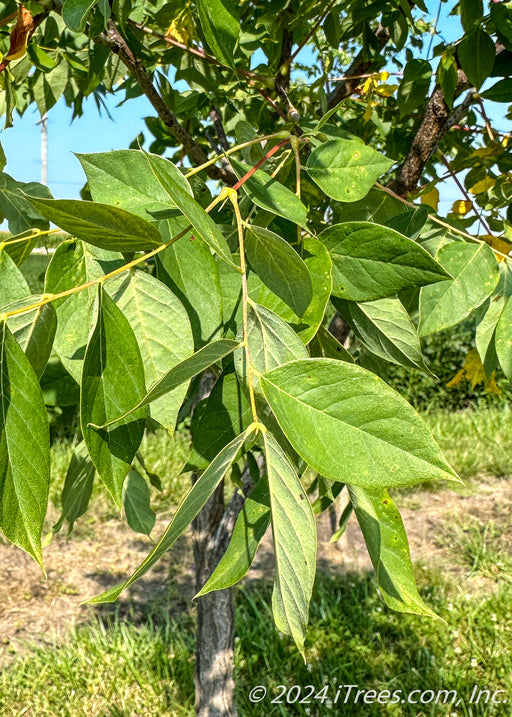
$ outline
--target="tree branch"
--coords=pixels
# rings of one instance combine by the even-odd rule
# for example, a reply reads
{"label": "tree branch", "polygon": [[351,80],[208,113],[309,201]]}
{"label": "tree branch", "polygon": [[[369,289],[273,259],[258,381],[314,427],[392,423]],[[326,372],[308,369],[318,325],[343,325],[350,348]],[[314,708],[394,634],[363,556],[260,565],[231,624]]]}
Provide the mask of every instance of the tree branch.
{"label": "tree branch", "polygon": [[[112,52],[118,55],[137,82],[157,113],[160,119],[186,151],[192,162],[197,165],[205,164],[208,159],[203,150],[181,125],[176,117],[167,107],[154,85],[151,77],[142,63],[134,54],[126,41],[122,36],[111,18],[108,23],[107,31],[101,34],[98,39],[110,48]],[[229,170],[212,165],[206,171],[212,179],[221,180],[230,185],[236,183],[236,178]]]}
{"label": "tree branch", "polygon": [[[461,111],[465,113],[473,97],[473,93],[469,94],[461,105],[452,112],[446,103],[443,90],[438,84],[434,90],[427,105],[422,121],[413,139],[409,152],[396,177],[389,187],[395,194],[404,197],[416,189],[426,164],[436,149],[439,141],[446,131],[460,120]],[[459,96],[469,85],[467,77],[462,70],[458,70],[458,81],[455,96]],[[452,125],[453,114],[457,116]]]}

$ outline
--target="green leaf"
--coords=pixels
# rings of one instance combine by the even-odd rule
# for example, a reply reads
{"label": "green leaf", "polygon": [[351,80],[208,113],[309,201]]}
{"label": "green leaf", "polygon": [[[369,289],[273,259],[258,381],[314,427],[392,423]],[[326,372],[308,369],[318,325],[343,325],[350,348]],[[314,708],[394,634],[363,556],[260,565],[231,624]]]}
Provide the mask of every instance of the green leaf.
{"label": "green leaf", "polygon": [[61,497],[62,511],[58,521],[53,527],[54,534],[60,530],[65,520],[69,523],[69,534],[72,530],[74,522],[86,512],[92,492],[95,473],[95,469],[83,440],[76,448],[73,453],[66,475]]}
{"label": "green leaf", "polygon": [[457,52],[461,67],[467,75],[468,79],[475,87],[478,90],[489,76],[493,70],[496,54],[496,47],[494,41],[482,28],[478,27],[463,39],[458,46]]}
{"label": "green leaf", "polygon": [[34,99],[42,118],[54,106],[63,94],[68,82],[68,66],[66,62],[61,61],[51,72],[41,72],[38,76],[33,86]]}
{"label": "green leaf", "polygon": [[[265,210],[289,220],[303,228],[307,228],[307,209],[298,197],[289,189],[259,168],[250,178],[245,181],[241,188],[253,203]],[[251,167],[230,157],[230,162],[239,180],[250,171]]]}
{"label": "green leaf", "polygon": [[[146,386],[151,386],[158,382],[170,369],[191,355],[194,349],[192,333],[187,313],[183,306],[173,293],[159,280],[147,273],[139,270],[133,270],[128,274],[120,275],[110,280],[105,284],[105,288],[126,317],[136,337],[143,362]],[[150,416],[170,431],[174,431],[179,409],[186,395],[187,384],[183,384],[153,403],[150,409]]]}
{"label": "green leaf", "polygon": [[309,348],[311,356],[319,358],[328,358],[346,361],[350,363],[354,363],[353,357],[329,331],[326,327],[320,326],[318,331],[310,343]]}
{"label": "green leaf", "polygon": [[276,625],[281,632],[292,636],[300,652],[304,657],[304,639],[307,627],[309,607],[314,582],[316,563],[316,526],[311,505],[294,468],[277,442],[271,434],[265,431],[263,437],[268,482],[269,486],[275,561],[275,575],[272,602],[273,612]]}
{"label": "green leaf", "polygon": [[51,194],[46,186],[36,183],[25,183],[17,182],[6,173],[0,171],[0,212],[8,219],[9,229],[12,234],[19,234],[33,228],[45,230],[49,228],[48,222],[33,206],[24,195],[23,192],[36,196],[46,198],[51,198]]}
{"label": "green leaf", "polygon": [[429,95],[429,91],[432,75],[432,67],[428,61],[418,58],[414,58],[405,65],[403,78],[400,84],[397,97],[399,109],[402,117],[411,113],[427,100]]}
{"label": "green leaf", "polygon": [[428,219],[428,211],[426,207],[422,206],[415,209],[412,209],[397,215],[385,224],[399,233],[406,236],[411,239],[416,241],[419,237]]}
{"label": "green leaf", "polygon": [[399,612],[437,617],[433,611],[426,605],[418,593],[410,556],[407,537],[399,511],[389,495],[386,489],[365,489],[350,485],[349,491],[352,504],[364,537],[375,572],[380,591],[388,607]]}
{"label": "green leaf", "polygon": [[[162,211],[176,206],[155,176],[143,152],[136,150],[120,150],[111,152],[88,154],[76,154],[87,177],[90,192],[94,201],[113,205],[149,220],[148,212]],[[171,170],[175,181],[180,183],[183,191],[192,196],[192,191],[188,182],[181,172]],[[162,161],[160,157],[156,161]]]}
{"label": "green leaf", "polygon": [[264,393],[284,433],[295,450],[314,470],[332,480],[368,487],[384,487],[416,484],[428,480],[459,480],[446,461],[424,422],[404,399],[376,375],[357,365],[330,359],[311,359],[304,361],[294,361],[271,371],[260,378]]}
{"label": "green leaf", "polygon": [[42,71],[48,73],[56,66],[57,62],[56,57],[53,57],[35,43],[29,43],[27,46],[27,54],[33,64]]}
{"label": "green leaf", "polygon": [[328,249],[333,262],[333,296],[353,301],[367,301],[391,296],[405,288],[422,286],[442,281],[450,276],[444,268],[434,260],[427,251],[410,239],[387,227],[365,222],[349,222],[328,227],[317,237]]}
{"label": "green leaf", "polygon": [[[57,326],[57,318],[55,310],[50,302],[29,311],[12,316],[7,319],[7,325],[27,357],[37,377],[41,377],[51,354]],[[38,303],[44,297],[37,295],[32,295],[11,304],[5,307],[6,314]]]}
{"label": "green leaf", "polygon": [[197,422],[193,427],[193,440],[192,453],[188,460],[188,464],[200,469],[206,468],[220,450],[250,425],[252,421],[252,415],[250,407],[241,389],[231,364],[218,379],[203,409]]}
{"label": "green leaf", "polygon": [[453,242],[442,247],[437,254],[437,261],[454,279],[423,287],[420,294],[420,313],[419,334],[420,338],[455,325],[467,317],[491,295],[499,282],[499,272],[497,262],[492,250],[487,244],[474,244],[459,242]]}
{"label": "green leaf", "polygon": [[299,317],[303,316],[311,302],[313,295],[312,281],[307,266],[298,254],[289,244],[276,234],[266,229],[253,225],[246,233],[245,242],[247,257],[251,266],[267,287],[287,304]]}
{"label": "green leaf", "polygon": [[34,237],[34,229],[29,229],[19,234],[8,237],[3,244],[3,249],[11,258],[14,263],[18,267],[29,257],[38,240],[37,233]]}
{"label": "green leaf", "polygon": [[23,275],[9,255],[3,247],[0,251],[0,309],[11,303],[18,300],[23,299],[30,295],[30,289]]}
{"label": "green leaf", "polygon": [[172,206],[176,206],[185,216],[198,234],[220,258],[232,266],[239,269],[233,261],[229,247],[224,237],[215,223],[212,219],[183,186],[183,177],[177,168],[169,161],[156,155],[143,153],[155,177],[172,202]]}
{"label": "green leaf", "polygon": [[507,78],[499,81],[485,92],[481,93],[481,97],[490,101],[505,103],[512,103],[512,78]]}
{"label": "green leaf", "polygon": [[[308,354],[301,340],[289,325],[271,311],[257,304],[250,304],[248,312],[248,330],[247,339],[252,367],[256,371],[261,374],[275,367],[294,359],[306,358]],[[244,348],[238,348],[234,355],[235,368],[240,380],[246,385],[247,379],[246,352]],[[253,377],[254,388],[256,393],[260,392],[259,379]],[[241,341],[243,337],[241,329],[238,337]]]}
{"label": "green leaf", "polygon": [[332,224],[356,221],[365,221],[382,225],[386,225],[400,215],[404,213],[404,204],[399,200],[374,186],[365,197],[357,202],[347,203],[336,203],[332,206],[333,214]]}
{"label": "green leaf", "polygon": [[[236,123],[235,130],[236,144],[240,144],[258,139],[258,135],[254,129],[254,125],[244,120],[240,120]],[[256,143],[242,149],[241,152],[243,159],[250,164],[256,164],[263,156],[262,144],[254,142]]]}
{"label": "green leaf", "polygon": [[240,32],[240,22],[236,14],[235,8],[229,0],[198,0],[197,7],[200,23],[207,42],[216,58],[236,71],[233,54]]}
{"label": "green leaf", "polygon": [[[66,369],[77,382],[81,383],[82,366],[89,334],[94,320],[93,311],[94,302],[97,292],[95,287],[88,288],[52,302],[57,315],[57,328],[54,345],[54,349]],[[87,245],[78,240],[66,240],[58,246],[46,272],[45,283],[45,292],[51,294],[60,293],[97,279],[124,264],[122,255],[97,249]]]}
{"label": "green leaf", "polygon": [[0,438],[0,527],[7,539],[27,552],[42,566],[41,536],[47,508],[50,478],[50,441],[47,414],[38,380],[28,360],[3,320],[1,326],[0,373],[1,377]]}
{"label": "green leaf", "polygon": [[160,234],[154,225],[143,219],[122,209],[105,204],[87,201],[71,200],[44,200],[29,196],[29,200],[42,215],[70,234],[77,237],[90,244],[106,250],[125,252],[152,250],[163,244]]}
{"label": "green leaf", "polygon": [[460,0],[460,12],[462,25],[465,32],[470,32],[474,25],[478,23],[483,17],[483,0]]}
{"label": "green leaf", "polygon": [[365,197],[379,176],[391,168],[393,162],[374,150],[357,141],[341,139],[336,139],[324,143],[312,151],[308,159],[306,169],[309,175],[327,195],[339,201],[348,202],[355,202]]}
{"label": "green leaf", "polygon": [[125,478],[122,493],[122,500],[128,524],[133,531],[139,533],[144,534],[149,536],[154,526],[156,520],[156,516],[150,506],[150,490],[145,480],[136,470],[132,469]]}
{"label": "green leaf", "polygon": [[495,334],[497,325],[507,301],[507,296],[498,296],[487,300],[477,311],[475,314],[476,329],[475,334],[475,345],[485,370],[487,377],[499,366],[499,361],[496,353],[495,340]]}
{"label": "green leaf", "polygon": [[[498,37],[504,38],[508,43],[508,48],[510,51],[510,43],[512,43],[512,12],[508,3],[492,3],[490,8],[491,10],[491,18],[498,32]],[[507,57],[507,53],[504,53],[504,66],[508,67],[509,57]],[[508,71],[503,73],[504,76],[508,75]],[[503,53],[499,53],[498,57]],[[495,63],[498,64],[499,60]]]}
{"label": "green leaf", "polygon": [[196,598],[215,590],[225,589],[236,584],[245,576],[253,562],[257,549],[267,530],[271,521],[270,499],[268,481],[262,478],[256,484],[250,495],[246,498],[233,530],[230,542],[224,554],[210,577],[201,590],[197,593]]}
{"label": "green leaf", "polygon": [[345,484],[338,482],[329,480],[322,476],[318,476],[314,484],[317,491],[318,495],[312,504],[312,508],[314,516],[319,515],[329,508],[335,501],[341,492],[345,488]]}
{"label": "green leaf", "polygon": [[373,354],[393,363],[405,366],[426,369],[422,354],[420,342],[416,329],[402,303],[397,298],[387,298],[369,302],[358,303],[335,299],[333,303],[357,336]]}
{"label": "green leaf", "polygon": [[495,348],[498,359],[502,369],[509,380],[511,380],[512,374],[512,298],[508,298],[504,306],[496,326],[495,341]]}
{"label": "green leaf", "polygon": [[67,26],[73,31],[79,33],[85,30],[86,25],[89,13],[99,0],[65,0],[65,1],[62,7],[62,17]]}
{"label": "green leaf", "polygon": [[98,309],[96,325],[88,343],[84,361],[81,389],[81,424],[83,436],[91,458],[100,477],[112,495],[118,506],[121,507],[123,482],[142,439],[145,425],[146,410],[138,410],[128,419],[121,419],[120,424],[110,430],[94,430],[89,424],[101,425],[119,416],[138,403],[145,393],[143,365],[137,341],[127,320],[121,311],[100,286],[98,293]]}
{"label": "green leaf", "polygon": [[289,324],[306,345],[315,334],[323,320],[332,289],[332,263],[328,252],[321,242],[314,238],[306,237],[303,241],[303,260],[308,270],[313,290],[313,296],[311,302],[302,316],[298,315],[274,293],[266,287],[261,287],[258,292],[253,293],[249,285],[249,293],[258,303],[277,314]]}
{"label": "green leaf", "polygon": [[455,91],[458,83],[458,72],[457,63],[453,55],[449,52],[445,52],[442,56],[437,69],[437,79],[441,88],[443,91],[445,100],[448,106],[452,108],[455,95]]}
{"label": "green leaf", "polygon": [[230,468],[252,431],[247,431],[236,438],[219,453],[206,470],[193,485],[177,509],[171,521],[158,542],[150,553],[130,577],[120,585],[105,592],[86,602],[94,604],[109,602],[114,602],[124,590],[145,574],[174,544],[202,509]]}
{"label": "green leaf", "polygon": [[132,405],[124,414],[118,414],[102,424],[95,423],[95,428],[103,429],[112,424],[123,420],[129,415],[155,401],[184,383],[188,385],[189,380],[230,354],[240,346],[239,342],[228,339],[221,339],[207,345],[166,372],[163,377],[152,386],[148,392],[136,405]]}
{"label": "green leaf", "polygon": [[[223,318],[222,311],[222,300],[219,280],[220,262],[216,262],[208,247],[201,241],[188,234],[172,245],[168,247],[156,257],[157,277],[167,285],[180,300],[187,311],[193,332],[195,349],[197,349],[215,339],[222,329]],[[184,220],[159,223],[165,241],[178,234],[184,227]],[[241,287],[241,275],[230,266],[227,270],[236,273],[238,283]]]}

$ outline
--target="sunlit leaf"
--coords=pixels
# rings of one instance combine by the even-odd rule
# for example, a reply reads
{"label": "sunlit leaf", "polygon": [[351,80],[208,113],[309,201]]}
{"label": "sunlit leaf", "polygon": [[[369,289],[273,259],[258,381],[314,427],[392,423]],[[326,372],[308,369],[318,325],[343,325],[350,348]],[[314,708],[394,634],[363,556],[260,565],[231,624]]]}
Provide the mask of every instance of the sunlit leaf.
{"label": "sunlit leaf", "polygon": [[[458,479],[446,461],[424,422],[406,401],[380,378],[360,366],[330,359],[310,359],[294,361],[274,369],[260,378],[263,391],[285,435],[299,455],[317,472],[333,480],[365,487],[383,487],[415,484],[427,480]],[[332,450],[332,446],[344,446],[343,451]]]}

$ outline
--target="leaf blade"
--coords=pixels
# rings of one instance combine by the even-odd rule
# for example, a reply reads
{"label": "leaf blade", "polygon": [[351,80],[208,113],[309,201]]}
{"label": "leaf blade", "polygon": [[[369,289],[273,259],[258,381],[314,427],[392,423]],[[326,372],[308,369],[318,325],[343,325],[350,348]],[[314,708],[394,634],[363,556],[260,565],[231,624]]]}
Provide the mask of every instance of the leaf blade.
{"label": "leaf blade", "polygon": [[39,383],[29,362],[4,321],[1,323],[0,376],[0,527],[7,538],[29,554],[42,566],[41,536],[47,508],[50,479],[50,440],[47,416]]}
{"label": "leaf blade", "polygon": [[272,602],[274,618],[278,629],[293,638],[300,652],[304,657],[304,641],[308,620],[309,604],[312,592],[316,566],[316,525],[311,505],[294,468],[277,442],[270,433],[264,431],[263,439],[270,495],[271,517],[276,565]]}
{"label": "leaf blade", "polygon": [[355,486],[349,486],[350,497],[374,567],[380,591],[388,607],[399,612],[438,617],[425,603],[418,592],[411,562],[407,537],[401,517],[396,506],[390,497],[386,489],[370,490]]}
{"label": "leaf blade", "polygon": [[450,276],[422,247],[410,239],[389,228],[366,222],[350,222],[330,226],[317,237],[328,249],[333,262],[333,294],[339,298],[354,301],[369,301],[391,296],[405,288],[422,286],[441,281]]}
{"label": "leaf blade", "polygon": [[120,425],[112,430],[95,431],[89,425],[106,423],[136,403],[145,394],[143,365],[137,341],[126,318],[100,285],[98,292],[98,308],[96,324],[88,343],[84,360],[81,389],[80,416],[82,431],[90,456],[101,479],[105,484],[118,506],[122,507],[122,492],[123,482],[142,439],[145,426],[146,410],[138,410],[130,420],[122,420]]}
{"label": "leaf blade", "polygon": [[[407,402],[381,379],[360,366],[331,359],[296,360],[276,368],[261,377],[263,392],[283,432],[299,455],[319,473],[332,480],[372,488],[414,484],[429,479],[460,480],[446,461],[426,425]],[[343,446],[344,452],[341,456],[331,446]]]}
{"label": "leaf blade", "polygon": [[358,201],[366,196],[380,175],[391,168],[393,162],[374,150],[358,141],[342,139],[335,139],[326,142],[314,149],[308,158],[306,170],[309,175],[327,195],[339,201],[346,202]]}
{"label": "leaf blade", "polygon": [[159,232],[153,224],[138,216],[117,207],[96,202],[73,200],[43,200],[27,195],[27,199],[46,218],[71,235],[79,238],[88,243],[105,250],[125,252],[152,250],[162,245],[163,241]]}

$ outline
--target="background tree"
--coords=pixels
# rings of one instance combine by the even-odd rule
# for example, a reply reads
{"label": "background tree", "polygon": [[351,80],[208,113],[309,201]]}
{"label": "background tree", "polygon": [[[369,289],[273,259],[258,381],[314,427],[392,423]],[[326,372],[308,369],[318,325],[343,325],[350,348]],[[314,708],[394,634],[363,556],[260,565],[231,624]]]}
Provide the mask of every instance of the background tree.
{"label": "background tree", "polygon": [[[276,564],[273,610],[277,626],[303,648],[315,568],[315,514],[327,509],[342,489],[361,526],[384,599],[392,609],[430,615],[415,586],[405,532],[387,489],[431,479],[456,479],[424,425],[406,401],[378,377],[389,363],[426,369],[419,339],[455,325],[476,311],[476,347],[465,373],[491,381],[498,364],[511,377],[508,239],[512,236],[506,216],[511,190],[508,136],[491,121],[488,101],[511,102],[512,10],[508,3],[444,2],[461,18],[461,36],[449,42],[422,18],[431,7],[421,2],[315,2],[199,0],[193,3],[73,0],[21,4],[8,0],[0,11],[2,111],[7,128],[35,102],[43,117],[62,96],[76,118],[90,94],[101,107],[108,92],[127,100],[145,94],[156,113],[145,121],[150,135],[135,138],[130,150],[78,156],[87,178],[82,201],[52,199],[47,188],[0,173],[0,208],[13,235],[2,245],[2,422],[0,527],[8,538],[42,562],[41,535],[48,497],[50,437],[38,381],[53,349],[80,388],[83,441],[72,460],[62,495],[62,522],[72,523],[86,511],[95,471],[135,529],[149,534],[153,525],[148,480],[132,466],[146,425],[160,424],[172,432],[178,420],[191,416],[193,486],[149,556],[125,583],[95,599],[109,602],[147,570],[193,522],[198,591],[197,712],[201,715],[233,715],[232,657],[234,596],[231,587],[247,572],[264,532],[272,524]],[[31,297],[18,268],[39,238],[49,232],[49,220],[68,233],[47,270],[44,296]],[[446,181],[455,182],[461,196],[446,219],[436,216],[439,192]],[[314,61],[301,65],[300,49],[308,48]],[[190,89],[179,93],[172,85],[183,78]],[[334,336],[344,340],[351,333],[350,353]]]}

